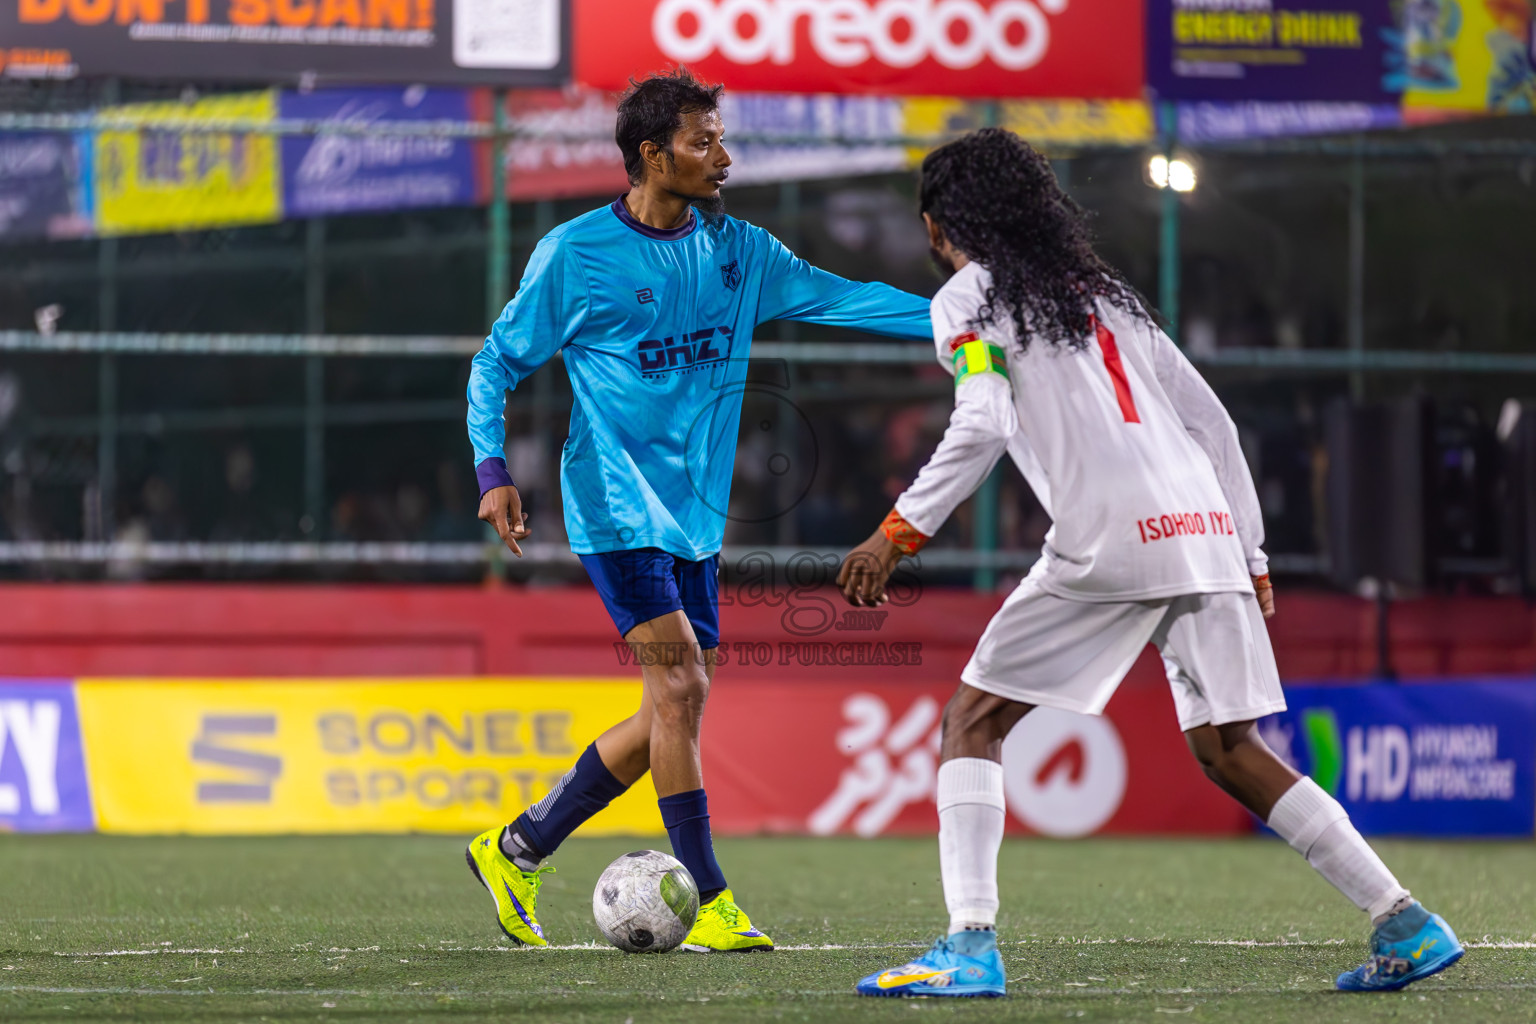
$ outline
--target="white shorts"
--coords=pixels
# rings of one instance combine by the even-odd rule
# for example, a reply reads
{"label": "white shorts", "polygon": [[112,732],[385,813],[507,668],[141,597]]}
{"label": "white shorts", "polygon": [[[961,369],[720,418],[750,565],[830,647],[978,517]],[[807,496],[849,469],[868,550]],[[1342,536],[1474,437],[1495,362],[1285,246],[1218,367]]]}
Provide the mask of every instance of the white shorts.
{"label": "white shorts", "polygon": [[970,686],[1018,702],[1089,714],[1099,714],[1148,642],[1159,648],[1171,688],[1181,729],[1255,719],[1286,708],[1268,632],[1255,596],[1242,593],[1196,594],[1141,602],[1099,603],[1071,600],[1045,592],[1032,574],[1011,593],[989,623],[961,677]]}

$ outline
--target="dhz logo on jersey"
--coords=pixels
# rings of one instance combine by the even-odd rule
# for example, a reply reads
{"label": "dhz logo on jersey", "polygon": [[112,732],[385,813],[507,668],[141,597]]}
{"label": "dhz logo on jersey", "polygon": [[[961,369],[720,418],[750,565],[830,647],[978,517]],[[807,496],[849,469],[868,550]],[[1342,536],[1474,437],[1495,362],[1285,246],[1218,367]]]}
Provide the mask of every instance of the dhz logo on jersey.
{"label": "dhz logo on jersey", "polygon": [[739,267],[739,261],[734,260],[720,267],[724,286],[734,292],[739,286],[741,279],[741,275]]}
{"label": "dhz logo on jersey", "polygon": [[[677,370],[687,371],[725,360],[728,356],[734,332],[732,327],[720,326],[708,328],[674,337],[645,340],[638,343],[637,358],[642,375],[649,377]],[[723,349],[718,345],[717,332],[724,337]]]}

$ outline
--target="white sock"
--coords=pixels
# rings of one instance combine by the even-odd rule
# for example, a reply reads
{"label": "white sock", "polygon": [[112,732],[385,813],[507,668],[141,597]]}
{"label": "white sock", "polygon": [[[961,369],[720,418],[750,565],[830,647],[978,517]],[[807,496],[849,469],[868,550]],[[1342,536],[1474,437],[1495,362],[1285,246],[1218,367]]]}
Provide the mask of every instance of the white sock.
{"label": "white sock", "polygon": [[944,763],[938,768],[936,794],[940,825],[941,873],[946,903],[951,916],[950,934],[970,928],[994,928],[999,904],[997,881],[997,861],[1004,830],[1005,812],[1002,765],[980,758],[957,758]]}
{"label": "white sock", "polygon": [[1302,778],[1277,801],[1267,824],[1298,852],[1330,883],[1377,923],[1409,904],[1409,892],[1401,885],[1349,821],[1347,811],[1310,778]]}

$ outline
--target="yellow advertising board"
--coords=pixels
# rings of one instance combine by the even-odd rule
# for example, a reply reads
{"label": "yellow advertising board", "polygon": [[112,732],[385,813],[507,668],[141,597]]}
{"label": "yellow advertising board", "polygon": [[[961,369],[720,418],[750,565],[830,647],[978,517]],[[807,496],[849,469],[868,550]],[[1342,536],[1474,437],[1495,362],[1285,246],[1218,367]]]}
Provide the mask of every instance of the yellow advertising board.
{"label": "yellow advertising board", "polygon": [[270,91],[212,97],[191,103],[161,102],[109,107],[100,111],[103,117],[142,126],[132,130],[100,132],[96,137],[93,168],[98,229],[102,234],[127,234],[273,222],[281,218],[281,189],[276,135],[178,132],[176,126],[200,121],[243,120],[270,122],[276,117],[277,93]]}
{"label": "yellow advertising board", "polygon": [[1411,121],[1420,113],[1530,113],[1536,109],[1536,76],[1529,45],[1533,12],[1527,0],[1422,0],[1409,11],[1405,36],[1409,81],[1403,100],[1405,113]]}
{"label": "yellow advertising board", "polygon": [[[460,680],[132,680],[80,679],[76,691],[85,759],[99,828],[102,832],[207,834],[401,832],[475,833],[510,819],[551,790],[588,743],[639,706],[639,681],[522,679]],[[584,835],[663,833],[653,786],[648,775],[583,827]]]}
{"label": "yellow advertising board", "polygon": [[[909,136],[930,137],[957,135],[983,127],[987,118],[996,118],[992,123],[1014,131],[1035,146],[1138,145],[1151,141],[1154,129],[1150,105],[1140,100],[1030,100],[1008,101],[989,106],[974,101],[941,97],[922,97],[903,102],[903,129]],[[920,160],[925,151],[914,150],[913,160]]]}

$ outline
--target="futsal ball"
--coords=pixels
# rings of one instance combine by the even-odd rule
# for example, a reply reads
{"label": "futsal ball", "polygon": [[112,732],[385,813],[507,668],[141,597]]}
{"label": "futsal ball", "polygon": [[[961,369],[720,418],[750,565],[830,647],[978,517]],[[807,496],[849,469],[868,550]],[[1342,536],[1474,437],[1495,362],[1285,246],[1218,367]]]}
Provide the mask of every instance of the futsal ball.
{"label": "futsal ball", "polygon": [[621,950],[633,953],[663,953],[676,948],[693,928],[699,908],[699,893],[692,876],[680,862],[667,854],[648,850],[628,853],[614,861],[599,878],[593,897],[594,918],[606,939]]}

